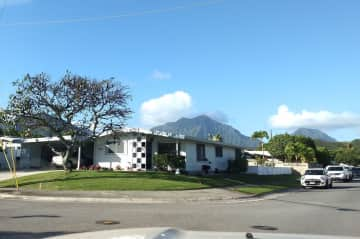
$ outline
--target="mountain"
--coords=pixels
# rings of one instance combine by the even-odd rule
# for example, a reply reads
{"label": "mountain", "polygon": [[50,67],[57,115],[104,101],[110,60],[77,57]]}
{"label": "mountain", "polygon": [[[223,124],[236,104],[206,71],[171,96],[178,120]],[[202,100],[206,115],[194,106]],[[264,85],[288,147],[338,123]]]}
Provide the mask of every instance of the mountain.
{"label": "mountain", "polygon": [[224,143],[239,145],[243,147],[250,148],[255,148],[259,146],[259,141],[250,138],[242,134],[236,129],[228,125],[219,122],[205,115],[201,115],[194,118],[182,118],[175,122],[166,123],[166,124],[154,127],[150,130],[156,131],[160,131],[178,134],[200,138],[204,139],[208,139],[209,134],[213,135],[220,134],[222,137]]}
{"label": "mountain", "polygon": [[318,140],[326,142],[336,142],[336,139],[335,139],[331,137],[325,133],[321,131],[316,129],[300,128],[291,134],[293,135],[297,135],[309,137],[315,140]]}

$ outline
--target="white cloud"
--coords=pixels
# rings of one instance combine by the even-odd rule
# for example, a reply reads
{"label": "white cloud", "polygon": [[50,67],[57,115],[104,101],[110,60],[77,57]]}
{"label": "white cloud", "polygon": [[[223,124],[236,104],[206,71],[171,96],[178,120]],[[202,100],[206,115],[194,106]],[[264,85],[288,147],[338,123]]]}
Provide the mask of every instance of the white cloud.
{"label": "white cloud", "polygon": [[191,96],[187,93],[183,91],[176,91],[176,92],[160,96],[159,98],[151,99],[142,103],[140,111],[141,111],[141,119],[143,124],[150,127],[155,126],[172,121],[174,121],[190,113],[192,105],[192,101]]}
{"label": "white cloud", "polygon": [[229,119],[227,115],[223,112],[219,110],[216,110],[216,111],[205,113],[206,115],[215,120],[222,123],[228,123],[229,121]]}
{"label": "white cloud", "polygon": [[311,112],[303,109],[300,113],[291,112],[286,105],[282,105],[278,107],[278,113],[270,117],[269,122],[272,127],[282,129],[293,129],[301,127],[315,128],[320,129],[335,129],[352,128],[356,128],[360,127],[360,115],[348,112],[336,113],[325,111]]}
{"label": "white cloud", "polygon": [[172,75],[171,74],[167,72],[163,72],[156,69],[155,69],[152,74],[152,76],[151,74],[152,79],[159,80],[168,80],[172,78]]}
{"label": "white cloud", "polygon": [[32,2],[32,0],[0,0],[0,7],[7,6],[14,6],[27,4]]}

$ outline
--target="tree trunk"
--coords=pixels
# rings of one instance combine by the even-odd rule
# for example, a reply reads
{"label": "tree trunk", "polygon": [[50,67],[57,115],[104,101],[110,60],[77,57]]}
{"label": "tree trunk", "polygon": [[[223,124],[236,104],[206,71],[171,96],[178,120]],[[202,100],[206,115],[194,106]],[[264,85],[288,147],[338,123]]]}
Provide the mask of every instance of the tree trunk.
{"label": "tree trunk", "polygon": [[64,154],[62,155],[63,159],[63,166],[65,171],[69,170],[70,171],[72,170],[71,166],[69,169],[68,166],[68,160],[70,153],[70,148],[67,148]]}

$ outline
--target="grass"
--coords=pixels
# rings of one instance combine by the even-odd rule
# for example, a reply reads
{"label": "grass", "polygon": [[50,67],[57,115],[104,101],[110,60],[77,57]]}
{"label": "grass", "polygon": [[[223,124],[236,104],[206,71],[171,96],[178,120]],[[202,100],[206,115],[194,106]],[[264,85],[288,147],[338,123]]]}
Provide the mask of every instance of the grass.
{"label": "grass", "polygon": [[[296,180],[296,176],[291,175],[287,176],[264,176],[241,174],[222,174],[202,177],[198,176],[176,175],[172,173],[160,172],[124,172],[102,171],[76,171],[71,173],[67,173],[62,171],[53,171],[55,172],[42,173],[34,175],[19,177],[19,186],[24,189],[40,190],[181,190],[230,187],[236,191],[254,194],[259,194],[281,189],[298,186]],[[0,187],[14,187],[13,180],[0,181]]]}

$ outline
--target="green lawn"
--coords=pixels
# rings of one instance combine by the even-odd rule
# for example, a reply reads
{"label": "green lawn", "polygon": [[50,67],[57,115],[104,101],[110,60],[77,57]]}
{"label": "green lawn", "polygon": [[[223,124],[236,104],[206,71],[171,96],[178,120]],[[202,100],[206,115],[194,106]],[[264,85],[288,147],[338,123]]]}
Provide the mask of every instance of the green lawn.
{"label": "green lawn", "polygon": [[[239,174],[228,175],[224,174],[204,177],[197,176],[175,175],[173,173],[155,172],[131,172],[95,171],[78,171],[67,173],[60,171],[44,173],[21,177],[19,179],[19,184],[21,188],[28,189],[55,190],[178,190],[199,189],[219,187],[232,187],[234,190],[247,193],[257,194],[297,186],[296,176],[263,176]],[[13,180],[0,181],[0,187],[14,187]]]}

